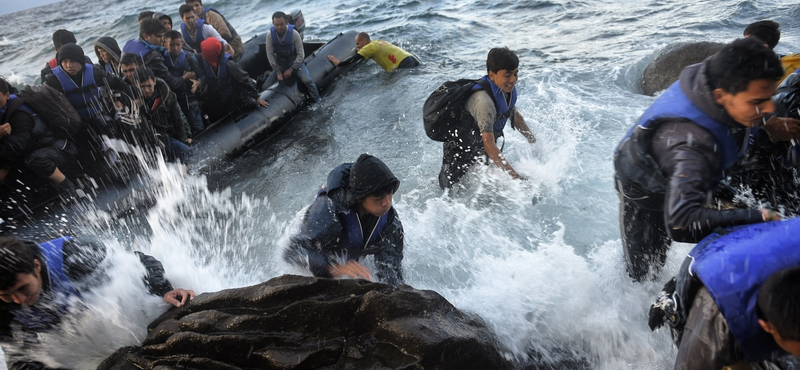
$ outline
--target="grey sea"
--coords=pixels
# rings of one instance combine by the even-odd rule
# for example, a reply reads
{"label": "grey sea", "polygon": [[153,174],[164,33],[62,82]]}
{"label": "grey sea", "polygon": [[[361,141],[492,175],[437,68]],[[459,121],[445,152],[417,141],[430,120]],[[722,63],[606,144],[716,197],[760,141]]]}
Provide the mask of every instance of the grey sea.
{"label": "grey sea", "polygon": [[[39,352],[38,359],[54,367],[93,368],[118,347],[137,344],[144,338],[146,325],[167,307],[156,297],[148,296],[140,282],[141,268],[125,250],[141,250],[161,259],[173,284],[204,292],[249,285],[295,271],[281,260],[281,252],[328,173],[335,165],[353,161],[364,151],[383,159],[402,182],[394,203],[406,230],[404,268],[408,285],[439,292],[459,308],[482,316],[520,368],[571,368],[570,360],[579,359],[590,369],[671,369],[676,352],[667,331],[651,333],[646,324],[649,303],[682,261],[691,245],[675,245],[670,252],[664,274],[656,281],[635,285],[625,274],[618,224],[618,202],[613,183],[612,153],[619,140],[654,98],[636,92],[643,69],[665,45],[681,41],[730,41],[740,36],[745,24],[768,18],[780,22],[784,34],[776,52],[800,52],[800,4],[786,0],[735,1],[497,0],[253,1],[206,1],[223,12],[245,39],[268,26],[273,11],[300,8],[307,19],[306,40],[323,42],[346,30],[366,31],[418,55],[424,64],[416,69],[387,73],[370,61],[338,80],[319,104],[298,114],[282,131],[216,171],[183,177],[173,165],[151,169],[155,206],[118,219],[90,209],[51,227],[77,229],[103,239],[109,246],[109,282],[84,300],[89,308],[66,322],[60,332],[41,335],[39,341],[50,350]],[[484,76],[486,53],[495,46],[506,46],[516,51],[521,59],[517,106],[539,141],[530,146],[519,133],[507,130],[503,147],[509,161],[529,181],[516,181],[494,168],[478,166],[464,178],[465,187],[444,194],[437,185],[442,145],[425,137],[420,113],[425,99],[443,81]],[[121,44],[137,35],[137,13],[149,9],[166,13],[176,19],[180,1],[109,0],[70,0],[0,16],[0,74],[18,84],[38,84],[40,68],[54,55],[50,36],[58,28],[71,29],[90,58],[97,60],[92,45],[101,36],[113,36]]]}

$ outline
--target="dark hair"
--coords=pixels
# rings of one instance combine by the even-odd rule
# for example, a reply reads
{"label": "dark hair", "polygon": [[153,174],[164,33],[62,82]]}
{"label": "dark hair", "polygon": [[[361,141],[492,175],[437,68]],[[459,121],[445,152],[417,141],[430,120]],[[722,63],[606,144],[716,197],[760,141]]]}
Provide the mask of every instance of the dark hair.
{"label": "dark hair", "polygon": [[800,340],[800,266],[779,271],[771,275],[761,286],[758,292],[757,301],[757,306],[764,319],[773,325],[782,338],[795,341]]}
{"label": "dark hair", "polygon": [[55,48],[58,49],[65,44],[72,43],[77,44],[77,40],[72,32],[65,29],[59,29],[53,33],[52,39]]}
{"label": "dark hair", "polygon": [[162,23],[157,19],[150,18],[142,21],[140,28],[140,37],[143,37],[145,35],[152,35],[163,34],[166,30]]}
{"label": "dark hair", "polygon": [[119,63],[121,64],[119,65],[129,65],[134,64],[140,67],[144,65],[144,63],[143,59],[140,55],[133,53],[124,53],[121,58]]}
{"label": "dark hair", "polygon": [[153,16],[153,18],[157,19],[160,21],[166,19],[170,25],[174,25],[173,24],[172,18],[168,15],[163,13],[154,13]]}
{"label": "dark hair", "polygon": [[0,239],[0,290],[5,290],[14,286],[17,282],[17,274],[21,273],[28,274],[34,273],[34,260],[37,259],[41,260],[41,252],[39,246],[34,243],[22,240],[15,236],[2,236]]}
{"label": "dark hair", "polygon": [[144,82],[150,79],[151,79],[155,80],[155,76],[153,72],[150,68],[146,67],[138,67],[134,72],[134,80],[140,82]]}
{"label": "dark hair", "polygon": [[194,12],[194,10],[192,6],[187,4],[184,4],[179,7],[179,14],[180,18],[182,18],[184,14],[190,12]]}
{"label": "dark hair", "polygon": [[356,37],[358,38],[366,41],[369,42],[371,41],[369,34],[365,32],[359,32]]}
{"label": "dark hair", "polygon": [[778,81],[783,77],[784,72],[781,62],[774,52],[766,47],[760,40],[753,38],[738,39],[724,47],[707,61],[706,75],[708,79],[708,87],[712,90],[719,88],[730,94],[735,94],[746,90],[752,81],[763,79]]}
{"label": "dark hair", "polygon": [[486,62],[487,72],[492,72],[496,73],[501,70],[513,71],[519,67],[519,59],[515,53],[506,47],[494,48],[489,51]]}
{"label": "dark hair", "polygon": [[749,24],[745,29],[743,33],[744,37],[755,37],[768,45],[769,49],[773,49],[778,43],[780,39],[780,24],[771,20],[764,20]]}
{"label": "dark hair", "polygon": [[197,2],[201,4],[201,5],[203,4],[202,0],[185,0],[185,4],[187,4]]}
{"label": "dark hair", "polygon": [[170,30],[172,31],[167,31],[165,34],[165,38],[168,39],[172,40],[177,39],[182,39],[182,34],[176,30]]}
{"label": "dark hair", "polygon": [[278,18],[282,18],[288,22],[288,17],[285,13],[280,11],[276,11],[272,16],[272,19]]}
{"label": "dark hair", "polygon": [[148,10],[147,11],[143,11],[139,13],[138,17],[138,21],[141,22],[145,19],[150,18],[152,18],[153,14],[156,12]]}
{"label": "dark hair", "polygon": [[1,93],[5,94],[10,92],[11,90],[11,86],[9,82],[4,78],[0,78],[0,93]]}

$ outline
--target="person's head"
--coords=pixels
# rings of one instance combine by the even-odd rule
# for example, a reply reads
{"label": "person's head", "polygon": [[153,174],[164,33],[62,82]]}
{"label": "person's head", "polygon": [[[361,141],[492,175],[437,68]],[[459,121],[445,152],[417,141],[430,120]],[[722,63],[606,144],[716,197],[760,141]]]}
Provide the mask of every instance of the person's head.
{"label": "person's head", "polygon": [[284,12],[278,11],[272,15],[272,22],[278,34],[281,35],[285,34],[288,28],[288,18]]}
{"label": "person's head", "polygon": [[365,32],[361,32],[356,35],[355,40],[356,46],[359,51],[365,46],[371,42],[371,40],[369,34]]}
{"label": "person's head", "polygon": [[148,19],[153,17],[153,13],[154,14],[156,13],[153,11],[147,10],[149,11],[143,11],[139,13],[138,18],[138,22],[141,24],[143,20]]}
{"label": "person's head", "polygon": [[800,357],[800,266],[780,271],[770,276],[759,289],[757,300],[757,306],[759,314],[758,322],[762,329],[771,334],[779,346],[796,357]]}
{"label": "person's head", "polygon": [[55,51],[58,52],[63,45],[71,43],[77,44],[77,40],[72,32],[65,29],[59,29],[53,33],[52,37]]}
{"label": "person's head", "polygon": [[6,106],[10,97],[11,88],[9,83],[3,78],[0,78],[0,108],[2,108]]}
{"label": "person's head", "polygon": [[519,65],[519,60],[516,54],[505,46],[501,48],[494,48],[490,50],[487,56],[486,66],[488,75],[491,80],[506,93],[511,93],[518,79]]}
{"label": "person's head", "polygon": [[143,96],[147,99],[149,99],[153,97],[155,91],[156,83],[155,76],[151,69],[145,67],[141,67],[136,69],[134,73],[134,78],[136,82],[136,85]]}
{"label": "person's head", "polygon": [[136,70],[140,67],[144,65],[144,61],[140,55],[132,53],[126,53],[121,56],[120,62],[120,69],[129,84],[134,84],[135,81],[133,75]]}
{"label": "person's head", "polygon": [[188,5],[192,6],[194,10],[195,16],[200,17],[202,16],[204,8],[203,4],[201,0],[185,0],[185,4]]}
{"label": "person's head", "polygon": [[0,241],[0,300],[7,303],[14,303],[26,306],[32,306],[38,302],[42,289],[42,260],[40,248],[34,243],[24,241],[14,236],[1,236]]}
{"label": "person's head", "polygon": [[173,58],[178,56],[182,52],[183,43],[182,36],[180,32],[172,30],[165,33],[165,42],[164,46],[168,49],[169,53]]}
{"label": "person's head", "polygon": [[140,25],[140,37],[149,43],[160,46],[163,45],[163,42],[165,30],[163,25],[158,19],[149,18],[142,21]]}
{"label": "person's head", "polygon": [[771,51],[777,45],[780,39],[780,28],[779,23],[771,20],[764,20],[749,24],[745,29],[743,33],[743,37],[755,37],[762,41]]}
{"label": "person's head", "polygon": [[201,42],[201,52],[204,60],[213,66],[217,66],[220,56],[222,52],[222,46],[219,40],[213,37],[210,37],[205,40]]}
{"label": "person's head", "polygon": [[164,13],[157,12],[153,14],[152,18],[156,19],[160,21],[164,27],[165,31],[171,31],[173,28],[172,18],[166,14]]}
{"label": "person's head", "polygon": [[709,87],[716,102],[721,105],[733,120],[745,126],[753,126],[759,123],[765,115],[774,112],[774,105],[771,97],[775,93],[778,82],[783,76],[783,68],[780,61],[773,51],[764,46],[762,42],[755,38],[741,38],[727,45],[707,61],[706,72]]}
{"label": "person's head", "polygon": [[83,49],[78,45],[70,43],[63,45],[59,51],[57,58],[58,64],[65,72],[71,76],[74,76],[83,70],[86,61]]}
{"label": "person's head", "polygon": [[94,45],[94,49],[96,54],[104,63],[108,64],[114,62],[114,63],[118,62],[120,50],[116,40],[111,37],[106,36],[100,38]]}
{"label": "person's head", "polygon": [[194,8],[191,5],[186,4],[179,6],[179,15],[182,20],[188,27],[192,29],[196,27],[196,16],[194,12]]}
{"label": "person's head", "polygon": [[393,195],[399,187],[400,183],[399,181],[382,161],[375,157],[367,154],[362,154],[351,167],[348,182],[348,188],[345,200],[349,207],[357,207],[357,209],[373,215],[379,217],[387,213],[392,205]]}

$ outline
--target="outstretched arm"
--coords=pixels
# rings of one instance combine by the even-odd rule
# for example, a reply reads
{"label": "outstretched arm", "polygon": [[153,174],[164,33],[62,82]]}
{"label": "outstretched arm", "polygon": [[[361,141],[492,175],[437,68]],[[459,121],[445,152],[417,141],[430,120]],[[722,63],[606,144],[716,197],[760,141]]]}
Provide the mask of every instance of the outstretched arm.
{"label": "outstretched arm", "polygon": [[518,130],[527,140],[528,142],[532,144],[536,142],[536,139],[534,135],[519,112],[518,110],[514,109],[514,114],[512,118],[512,126]]}
{"label": "outstretched arm", "polygon": [[526,178],[518,174],[503,156],[500,150],[495,143],[495,135],[491,132],[483,132],[481,134],[486,154],[493,162],[493,163],[506,172],[513,178],[518,179],[525,180]]}

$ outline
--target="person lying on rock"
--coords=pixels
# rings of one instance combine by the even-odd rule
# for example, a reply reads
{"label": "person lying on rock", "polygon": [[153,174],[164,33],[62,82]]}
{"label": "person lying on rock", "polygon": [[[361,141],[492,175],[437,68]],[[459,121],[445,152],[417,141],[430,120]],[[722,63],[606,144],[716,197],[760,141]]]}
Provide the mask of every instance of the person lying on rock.
{"label": "person lying on rock", "polygon": [[373,255],[378,281],[396,285],[403,283],[402,267],[404,234],[402,225],[392,204],[392,198],[401,183],[381,160],[368,154],[362,154],[355,163],[343,163],[328,174],[327,184],[320,189],[315,200],[307,210],[298,234],[292,237],[283,256],[285,261],[296,266],[309,269],[314,276],[332,278],[347,277],[373,280],[370,270],[359,262],[364,255]]}
{"label": "person lying on rock", "polygon": [[[82,293],[96,285],[99,280],[97,276],[98,267],[107,254],[103,245],[90,242],[80,242],[70,237],[62,237],[38,244],[12,236],[1,236],[0,241],[0,306],[0,344],[3,348],[8,369],[45,369],[44,365],[22,358],[24,351],[36,333],[48,331],[56,327],[64,316],[77,306]],[[165,277],[162,263],[151,256],[135,251],[147,272],[144,281],[151,294],[163,297],[163,301],[179,308],[195,297],[193,290],[175,289]]]}

